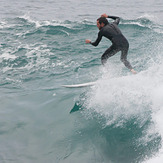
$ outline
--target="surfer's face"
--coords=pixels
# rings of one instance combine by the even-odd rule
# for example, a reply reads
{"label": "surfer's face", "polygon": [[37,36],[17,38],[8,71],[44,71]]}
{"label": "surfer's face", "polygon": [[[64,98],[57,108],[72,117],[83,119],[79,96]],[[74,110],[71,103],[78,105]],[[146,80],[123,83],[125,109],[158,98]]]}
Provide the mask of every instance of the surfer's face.
{"label": "surfer's face", "polygon": [[104,23],[101,23],[101,25],[97,19],[97,26],[100,31],[103,26],[104,28]]}

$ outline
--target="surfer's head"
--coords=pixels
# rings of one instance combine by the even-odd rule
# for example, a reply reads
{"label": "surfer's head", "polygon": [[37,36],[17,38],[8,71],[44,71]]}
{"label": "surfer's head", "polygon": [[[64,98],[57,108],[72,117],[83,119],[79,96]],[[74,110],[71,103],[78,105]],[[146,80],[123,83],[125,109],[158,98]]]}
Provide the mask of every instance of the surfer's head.
{"label": "surfer's head", "polygon": [[99,30],[103,27],[109,23],[107,19],[105,17],[101,17],[97,19],[97,26],[99,29]]}

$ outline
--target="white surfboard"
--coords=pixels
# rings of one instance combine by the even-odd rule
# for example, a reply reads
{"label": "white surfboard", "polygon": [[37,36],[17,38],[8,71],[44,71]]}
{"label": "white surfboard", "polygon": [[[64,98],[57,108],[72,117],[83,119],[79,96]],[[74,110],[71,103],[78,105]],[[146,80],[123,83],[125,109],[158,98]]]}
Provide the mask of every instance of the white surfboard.
{"label": "white surfboard", "polygon": [[70,88],[76,88],[83,87],[92,86],[96,84],[96,82],[89,82],[87,83],[78,84],[72,85],[62,85],[63,87]]}

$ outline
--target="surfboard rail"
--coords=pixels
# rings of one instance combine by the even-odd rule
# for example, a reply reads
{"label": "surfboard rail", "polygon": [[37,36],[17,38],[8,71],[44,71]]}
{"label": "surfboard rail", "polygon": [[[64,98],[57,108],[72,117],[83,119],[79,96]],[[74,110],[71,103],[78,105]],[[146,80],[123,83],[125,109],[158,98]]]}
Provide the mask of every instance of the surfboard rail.
{"label": "surfboard rail", "polygon": [[62,87],[71,88],[78,88],[83,87],[92,86],[96,84],[96,82],[89,82],[87,83],[78,84],[70,85],[62,85]]}

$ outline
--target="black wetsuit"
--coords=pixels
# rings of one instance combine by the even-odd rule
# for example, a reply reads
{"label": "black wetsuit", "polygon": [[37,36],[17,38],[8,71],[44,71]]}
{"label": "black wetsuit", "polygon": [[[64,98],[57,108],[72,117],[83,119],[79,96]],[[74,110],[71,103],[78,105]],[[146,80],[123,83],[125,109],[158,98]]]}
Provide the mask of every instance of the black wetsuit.
{"label": "black wetsuit", "polygon": [[105,64],[108,58],[112,56],[118,52],[121,51],[121,60],[128,69],[132,69],[132,66],[130,64],[127,60],[128,48],[129,50],[129,44],[127,40],[123,35],[118,27],[119,21],[120,23],[120,18],[115,16],[108,16],[108,18],[111,18],[115,20],[113,23],[109,23],[100,29],[99,34],[98,32],[98,37],[95,42],[91,42],[91,43],[93,46],[97,46],[101,40],[103,36],[109,39],[112,43],[112,44],[104,53],[101,58],[102,65],[103,64]]}

